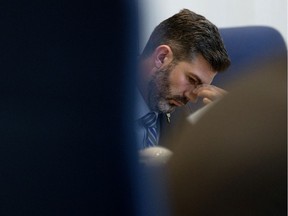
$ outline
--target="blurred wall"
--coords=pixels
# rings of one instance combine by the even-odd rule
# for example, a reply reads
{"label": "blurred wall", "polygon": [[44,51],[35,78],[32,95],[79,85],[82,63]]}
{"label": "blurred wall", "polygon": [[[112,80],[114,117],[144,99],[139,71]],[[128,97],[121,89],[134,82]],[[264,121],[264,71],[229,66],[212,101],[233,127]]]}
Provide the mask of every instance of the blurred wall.
{"label": "blurred wall", "polygon": [[242,0],[218,0],[216,1],[206,0],[138,0],[139,11],[141,19],[140,28],[141,35],[140,42],[140,50],[142,50],[150,34],[158,23],[176,13],[183,8],[187,8],[204,16],[219,27],[229,27],[253,25],[262,25],[274,27],[276,29],[281,33],[287,44],[287,0]]}

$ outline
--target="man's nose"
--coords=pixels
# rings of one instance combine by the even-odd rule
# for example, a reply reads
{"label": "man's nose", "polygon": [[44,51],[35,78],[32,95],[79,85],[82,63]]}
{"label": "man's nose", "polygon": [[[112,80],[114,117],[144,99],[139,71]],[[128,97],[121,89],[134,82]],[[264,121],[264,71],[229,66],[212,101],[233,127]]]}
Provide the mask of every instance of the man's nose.
{"label": "man's nose", "polygon": [[193,102],[197,102],[198,96],[197,94],[193,93],[193,91],[195,88],[191,89],[190,89],[185,92],[185,94],[184,94],[187,99],[189,99],[189,101]]}

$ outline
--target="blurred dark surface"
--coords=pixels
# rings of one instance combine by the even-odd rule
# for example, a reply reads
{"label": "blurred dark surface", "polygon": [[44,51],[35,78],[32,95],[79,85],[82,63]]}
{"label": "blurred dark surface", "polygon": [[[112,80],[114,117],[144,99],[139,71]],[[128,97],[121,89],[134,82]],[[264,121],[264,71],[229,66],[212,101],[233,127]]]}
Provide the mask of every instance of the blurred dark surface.
{"label": "blurred dark surface", "polygon": [[135,1],[30,1],[26,2],[22,1],[5,0],[0,2],[0,102],[0,215],[135,215],[137,211],[137,187],[135,183],[136,169],[136,151],[131,133],[130,115],[133,110],[131,99],[133,95],[130,87],[133,82],[135,70],[134,59],[137,55],[137,16]]}
{"label": "blurred dark surface", "polygon": [[268,215],[287,215],[287,54],[280,56],[275,56],[267,62],[260,61],[245,71],[246,77],[236,82],[227,97],[220,101],[202,117],[196,125],[188,124],[184,126],[184,130],[178,134],[177,138],[171,141],[173,148],[174,154],[169,164],[169,190],[171,201],[172,215],[252,215]]}

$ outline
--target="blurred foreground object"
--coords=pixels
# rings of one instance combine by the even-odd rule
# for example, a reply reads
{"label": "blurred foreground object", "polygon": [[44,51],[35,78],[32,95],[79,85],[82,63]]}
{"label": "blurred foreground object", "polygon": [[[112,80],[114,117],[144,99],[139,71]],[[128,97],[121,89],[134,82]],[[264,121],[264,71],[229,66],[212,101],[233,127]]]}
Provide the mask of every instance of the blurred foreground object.
{"label": "blurred foreground object", "polygon": [[137,26],[136,5],[134,1],[56,1],[45,0],[28,2],[4,0],[0,2],[1,21],[0,52],[0,171],[1,175],[0,186],[0,216],[37,215],[47,216],[112,215],[138,215],[138,193],[136,180],[138,172],[136,167],[138,156],[131,133],[133,129],[130,114],[133,110],[132,85],[134,78],[137,50]]}
{"label": "blurred foreground object", "polygon": [[153,147],[149,147],[139,151],[140,161],[140,163],[144,164],[148,166],[160,166],[166,164],[173,154],[169,149],[163,147],[157,146]]}
{"label": "blurred foreground object", "polygon": [[287,215],[287,79],[287,54],[275,57],[265,62],[254,62],[258,67],[250,70],[246,69],[245,73],[249,74],[233,84],[234,86],[228,96],[221,100],[205,113],[195,127],[188,122],[183,131],[175,142],[173,150],[174,154],[169,164],[169,189],[173,215],[191,215],[195,216],[210,215],[268,215]]}

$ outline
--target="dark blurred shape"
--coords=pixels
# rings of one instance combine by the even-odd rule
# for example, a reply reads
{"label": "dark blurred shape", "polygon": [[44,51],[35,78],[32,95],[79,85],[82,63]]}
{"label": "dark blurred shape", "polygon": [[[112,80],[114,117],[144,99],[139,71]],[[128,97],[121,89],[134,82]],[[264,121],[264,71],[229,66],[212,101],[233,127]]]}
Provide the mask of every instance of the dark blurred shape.
{"label": "dark blurred shape", "polygon": [[238,216],[247,215],[256,216],[287,215],[287,73],[287,54],[271,57],[269,61],[263,62],[254,62],[259,67],[245,70],[246,78],[234,83],[234,87],[228,95],[205,114],[195,127],[188,123],[185,128],[173,142],[173,157],[169,164],[169,171],[170,179],[169,190],[173,215],[229,215]]}
{"label": "dark blurred shape", "polygon": [[24,1],[4,0],[0,2],[1,25],[0,44],[0,172],[0,215],[107,215],[135,215],[137,211],[137,186],[135,182],[137,157],[135,143],[130,135],[133,130],[131,122],[133,88],[134,74],[136,70],[137,42],[137,22],[136,5],[134,1],[47,1]]}

